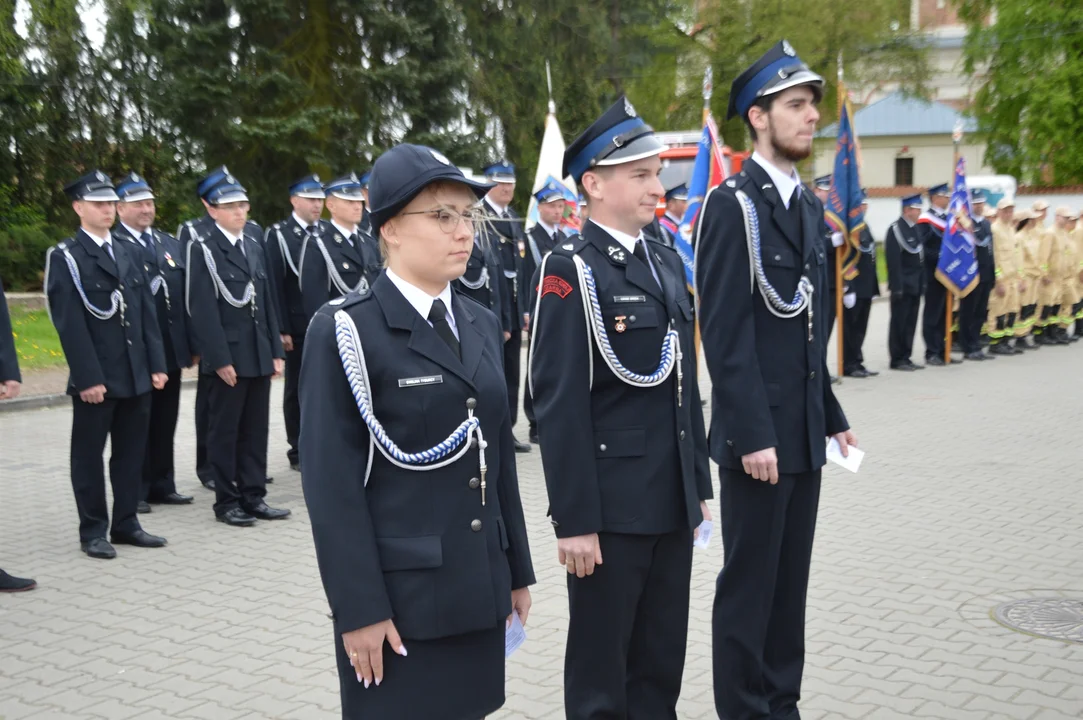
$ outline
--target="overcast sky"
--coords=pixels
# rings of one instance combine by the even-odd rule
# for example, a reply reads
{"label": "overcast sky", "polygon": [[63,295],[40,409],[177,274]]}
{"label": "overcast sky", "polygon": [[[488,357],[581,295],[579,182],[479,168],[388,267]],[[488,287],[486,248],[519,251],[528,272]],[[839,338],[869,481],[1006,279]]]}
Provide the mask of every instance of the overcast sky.
{"label": "overcast sky", "polygon": [[[97,50],[101,48],[104,37],[104,28],[105,14],[101,3],[96,0],[81,0],[78,5],[85,32],[93,47]],[[16,0],[16,30],[25,37],[27,31],[26,27],[30,11],[28,3],[24,0]]]}

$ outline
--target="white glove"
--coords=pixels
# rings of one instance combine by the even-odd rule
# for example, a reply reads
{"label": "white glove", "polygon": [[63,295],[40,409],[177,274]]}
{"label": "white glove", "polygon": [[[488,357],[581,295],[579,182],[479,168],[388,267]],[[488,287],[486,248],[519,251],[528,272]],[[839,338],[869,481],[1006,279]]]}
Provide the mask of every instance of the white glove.
{"label": "white glove", "polygon": [[843,299],[843,304],[846,309],[851,309],[855,307],[856,303],[856,293],[851,292],[844,294]]}
{"label": "white glove", "polygon": [[834,232],[831,236],[832,243],[835,248],[840,247],[844,244],[844,240],[842,232]]}

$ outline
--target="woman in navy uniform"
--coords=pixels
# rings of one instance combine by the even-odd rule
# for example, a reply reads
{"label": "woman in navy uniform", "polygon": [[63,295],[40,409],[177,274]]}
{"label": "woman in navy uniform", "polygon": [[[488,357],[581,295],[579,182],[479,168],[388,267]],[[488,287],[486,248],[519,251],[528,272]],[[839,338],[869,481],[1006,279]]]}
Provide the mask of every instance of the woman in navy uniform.
{"label": "woman in navy uniform", "polygon": [[382,271],[382,262],[375,238],[360,228],[364,205],[361,182],[354,172],[331,181],[325,188],[327,195],[326,206],[332,218],[317,236],[310,237],[303,247],[299,269],[301,281],[301,301],[307,324],[323,304],[332,299],[369,286]]}
{"label": "woman in navy uniform", "polygon": [[563,171],[583,187],[592,211],[580,237],[560,242],[543,262],[530,356],[531,384],[545,476],[560,560],[567,570],[570,617],[564,674],[566,714],[569,719],[616,718],[675,719],[685,657],[694,528],[710,516],[705,501],[712,496],[705,432],[695,367],[693,310],[680,257],[663,242],[645,238],[663,188],[658,178],[664,146],[623,97],[581,135],[565,152]]}
{"label": "woman in navy uniform", "polygon": [[805,600],[827,436],[836,437],[845,455],[856,441],[828,380],[825,346],[828,331],[820,310],[827,303],[820,299],[833,268],[826,262],[824,209],[818,198],[802,186],[794,165],[811,153],[823,83],[783,39],[732,83],[728,114],[745,120],[756,149],[741,171],[707,195],[695,232],[696,278],[704,352],[712,383],[711,457],[719,464],[724,567],[718,578],[713,619],[714,690],[717,713],[728,720],[796,717],[803,668]]}
{"label": "woman in navy uniform", "polygon": [[388,267],[367,291],[331,300],[310,323],[302,373],[301,473],[323,582],[332,612],[344,720],[476,720],[504,704],[504,635],[514,611],[526,622],[534,578],[517,481],[514,449],[502,362],[504,341],[499,320],[487,309],[453,289],[450,282],[462,274],[470,256],[477,199],[489,186],[469,180],[437,151],[414,145],[399,145],[377,160],[370,180],[371,220]]}

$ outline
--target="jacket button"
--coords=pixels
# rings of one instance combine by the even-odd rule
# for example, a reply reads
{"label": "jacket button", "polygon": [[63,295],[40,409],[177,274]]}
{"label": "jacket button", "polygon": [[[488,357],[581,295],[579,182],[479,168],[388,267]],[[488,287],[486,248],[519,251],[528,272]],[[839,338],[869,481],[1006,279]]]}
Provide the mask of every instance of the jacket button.
{"label": "jacket button", "polygon": [[686,432],[682,429],[679,434],[679,439],[683,441],[684,440],[686,436]]}
{"label": "jacket button", "polygon": [[815,371],[811,371],[810,374],[810,379],[815,379],[816,375],[816,373]]}
{"label": "jacket button", "polygon": [[470,489],[477,489],[480,485],[479,479],[475,477],[470,479],[468,484]]}
{"label": "jacket button", "polygon": [[468,398],[466,401],[466,407],[468,410],[472,410],[476,409],[477,403],[476,398]]}
{"label": "jacket button", "polygon": [[636,318],[637,319],[635,315],[632,315],[628,317],[628,321],[631,323],[632,323],[636,322]]}
{"label": "jacket button", "polygon": [[132,346],[132,340],[128,339],[130,340],[127,340],[127,344],[130,346]]}
{"label": "jacket button", "polygon": [[810,268],[810,266],[807,262],[804,267],[805,267],[806,270],[809,270]]}
{"label": "jacket button", "polygon": [[780,261],[781,259],[781,255],[776,254],[774,257],[775,262],[776,261]]}
{"label": "jacket button", "polygon": [[607,445],[603,443],[604,444],[600,444],[599,449],[599,450],[603,452],[607,451]]}
{"label": "jacket button", "polygon": [[119,286],[119,290],[123,291],[125,288],[123,284],[120,284]]}
{"label": "jacket button", "polygon": [[726,443],[728,446],[733,447],[733,441],[731,440],[727,440]]}
{"label": "jacket button", "polygon": [[480,519],[474,519],[470,525],[472,532],[479,532],[482,528],[482,523]]}

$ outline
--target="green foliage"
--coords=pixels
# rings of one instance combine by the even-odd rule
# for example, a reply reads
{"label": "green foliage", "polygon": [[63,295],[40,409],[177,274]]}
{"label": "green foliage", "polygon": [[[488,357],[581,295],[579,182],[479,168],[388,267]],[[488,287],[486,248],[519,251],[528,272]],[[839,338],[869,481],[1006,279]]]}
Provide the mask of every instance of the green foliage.
{"label": "green foliage", "polygon": [[[1001,173],[1014,175],[1022,182],[1064,184],[1083,182],[1083,147],[1078,140],[1083,133],[1083,112],[1079,100],[1083,87],[1083,4],[1070,0],[1036,3],[1031,0],[958,0],[959,15],[969,24],[964,56],[968,71],[987,67],[987,79],[977,93],[973,107],[980,130],[989,138],[985,161]],[[995,10],[996,23],[986,22]]]}
{"label": "green foliage", "polygon": [[47,250],[69,234],[58,228],[40,223],[24,225],[20,224],[0,226],[0,275],[4,280],[5,288],[12,291],[27,290],[40,290],[43,282],[44,264]]}
{"label": "green foliage", "polygon": [[30,310],[17,306],[10,307],[13,334],[20,367],[23,371],[65,366],[66,362],[58,335],[45,310]]}

